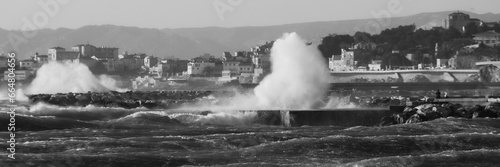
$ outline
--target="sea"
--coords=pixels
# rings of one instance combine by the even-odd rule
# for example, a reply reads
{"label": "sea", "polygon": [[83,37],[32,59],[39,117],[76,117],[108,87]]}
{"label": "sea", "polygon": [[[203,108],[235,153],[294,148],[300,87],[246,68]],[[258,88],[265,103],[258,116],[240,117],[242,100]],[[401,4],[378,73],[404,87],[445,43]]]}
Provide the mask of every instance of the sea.
{"label": "sea", "polygon": [[[307,126],[294,127],[283,125],[270,125],[258,120],[257,111],[204,111],[130,109],[110,108],[89,106],[85,107],[60,107],[41,103],[16,106],[15,159],[8,158],[10,134],[6,129],[10,117],[7,111],[7,107],[4,101],[0,115],[1,125],[5,126],[0,133],[2,152],[0,152],[0,167],[32,167],[115,166],[303,166],[463,166],[498,166],[500,162],[500,121],[496,119],[481,118],[479,119],[445,118],[421,123],[386,126]],[[359,109],[369,113],[369,109]]]}

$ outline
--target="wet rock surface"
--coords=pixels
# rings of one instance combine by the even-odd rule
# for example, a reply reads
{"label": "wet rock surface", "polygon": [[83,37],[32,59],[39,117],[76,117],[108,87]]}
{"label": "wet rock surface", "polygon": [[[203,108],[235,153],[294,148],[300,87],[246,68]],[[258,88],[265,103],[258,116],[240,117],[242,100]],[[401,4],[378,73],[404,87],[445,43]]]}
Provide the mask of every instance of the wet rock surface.
{"label": "wet rock surface", "polygon": [[424,104],[414,107],[406,107],[402,113],[397,114],[393,114],[389,116],[382,118],[379,125],[382,126],[386,126],[400,124],[408,124],[434,120],[436,119],[452,117],[473,119],[474,118],[500,118],[500,103],[497,102],[486,105],[471,105],[463,106],[460,104],[454,104],[450,103],[442,104]]}
{"label": "wet rock surface", "polygon": [[186,103],[193,102],[201,98],[211,95],[213,91],[166,91],[144,92],[117,92],[97,93],[93,92],[83,93],[37,94],[28,96],[31,103],[45,103],[60,106],[68,106],[83,107],[91,105],[99,107],[115,107],[129,109],[142,107],[150,109],[154,109],[158,108],[165,109],[174,108]]}

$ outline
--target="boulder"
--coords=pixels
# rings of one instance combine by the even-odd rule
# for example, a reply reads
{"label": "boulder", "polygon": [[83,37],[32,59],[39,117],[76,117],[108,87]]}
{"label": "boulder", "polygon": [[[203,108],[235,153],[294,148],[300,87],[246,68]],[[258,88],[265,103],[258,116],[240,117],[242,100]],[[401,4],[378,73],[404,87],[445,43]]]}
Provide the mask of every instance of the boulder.
{"label": "boulder", "polygon": [[467,118],[473,118],[474,114],[475,112],[477,117],[481,111],[482,113],[482,109],[483,111],[485,107],[484,106],[476,105],[470,105],[468,106],[464,106],[458,109],[456,112],[460,117]]}
{"label": "boulder", "polygon": [[379,124],[379,126],[387,126],[394,125],[398,123],[395,118],[395,115],[397,114],[392,114],[394,115],[387,116],[382,118]]}
{"label": "boulder", "polygon": [[413,115],[416,114],[418,109],[410,107],[406,107],[403,111],[403,112],[402,114],[405,119],[407,119]]}
{"label": "boulder", "polygon": [[422,119],[419,114],[416,114],[412,115],[408,120],[407,119],[405,123],[407,124],[416,123],[422,122]]}
{"label": "boulder", "polygon": [[500,114],[500,103],[492,103],[487,106],[482,111],[478,113],[478,117],[485,117],[494,118],[498,118]]}
{"label": "boulder", "polygon": [[397,124],[404,124],[405,122],[405,118],[399,114],[395,114],[394,117],[396,123],[397,121]]}
{"label": "boulder", "polygon": [[434,108],[435,108],[436,111],[440,116],[445,118],[449,116],[453,111],[450,107],[449,107],[437,106],[439,107],[435,107],[432,109],[434,110]]}

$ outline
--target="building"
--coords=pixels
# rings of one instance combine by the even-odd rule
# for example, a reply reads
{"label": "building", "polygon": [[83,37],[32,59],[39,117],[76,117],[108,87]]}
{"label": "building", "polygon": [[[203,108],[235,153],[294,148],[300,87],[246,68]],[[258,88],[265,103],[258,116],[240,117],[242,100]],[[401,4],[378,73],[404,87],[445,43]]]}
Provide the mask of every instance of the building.
{"label": "building", "polygon": [[38,51],[33,58],[33,60],[37,62],[39,64],[45,64],[49,62],[49,58],[48,55],[40,55],[39,56]]}
{"label": "building", "polygon": [[236,76],[240,74],[239,70],[240,62],[238,61],[224,61],[223,64],[223,71],[229,71],[231,75],[232,76]]}
{"label": "building", "polygon": [[252,56],[252,63],[254,64],[255,68],[261,68],[268,72],[268,70],[269,72],[271,67],[270,54],[260,54]]}
{"label": "building", "polygon": [[490,28],[494,28],[495,26],[499,26],[500,25],[500,21],[498,22],[486,22],[482,21],[480,26],[484,26]]}
{"label": "building", "polygon": [[[33,75],[32,74],[30,71],[26,70],[16,70],[14,71],[15,77],[13,77],[17,80],[21,81],[24,80],[28,79],[28,78]],[[11,72],[7,71],[4,71],[4,80],[8,80],[9,78],[9,73]]]}
{"label": "building", "polygon": [[8,58],[5,56],[0,56],[0,69],[7,68],[8,68]]}
{"label": "building", "polygon": [[163,68],[167,68],[166,65],[167,64],[162,63],[158,63],[156,66],[152,67],[149,69],[149,73],[153,78],[157,79],[162,78],[163,74]]}
{"label": "building", "polygon": [[343,49],[342,50],[342,54],[340,55],[333,55],[332,58],[329,58],[329,65],[330,71],[353,71],[356,65],[354,59],[354,51],[347,51]]}
{"label": "building", "polygon": [[66,51],[64,48],[60,47],[54,47],[48,50],[48,57],[50,61],[78,61],[78,60],[80,53],[76,51]]}
{"label": "building", "polygon": [[95,59],[100,60],[106,60],[113,59],[117,60],[118,58],[119,52],[119,48],[109,47],[99,46],[101,47],[96,47],[92,45],[88,44],[80,44],[82,45],[77,45],[73,47],[72,48],[73,51],[79,52],[82,57],[95,57]]}
{"label": "building", "polygon": [[449,67],[449,63],[448,65],[449,59],[436,59],[436,68],[444,68]]}
{"label": "building", "polygon": [[478,44],[482,43],[488,46],[492,47],[496,46],[500,46],[500,34],[492,30],[492,31],[483,32],[483,33],[476,34],[472,35],[474,36],[473,38],[474,42],[478,43]]}
{"label": "building", "polygon": [[230,52],[223,52],[222,59],[222,61],[227,61],[232,60],[233,57]]}
{"label": "building", "polygon": [[98,60],[93,59],[84,57],[85,58],[80,58],[79,61],[79,63],[84,64],[91,69],[94,67],[96,67],[97,64],[101,62]]}
{"label": "building", "polygon": [[354,45],[353,48],[353,49],[368,50],[375,50],[377,46],[377,44],[373,42],[369,42],[363,41],[364,42],[360,42]]}
{"label": "building", "polygon": [[239,69],[238,73],[240,74],[245,73],[253,73],[254,71],[253,64],[249,63],[240,63],[239,65]]}
{"label": "building", "polygon": [[470,18],[470,15],[468,14],[457,11],[449,15],[449,17],[447,23],[447,28],[454,28],[458,30],[463,33],[464,32],[466,31],[465,27],[469,24],[472,23],[476,24],[478,26],[481,24],[481,20],[474,18]]}
{"label": "building", "polygon": [[[213,62],[197,62],[191,61],[193,62],[189,62],[187,66],[187,75],[205,75],[207,72],[206,68],[210,68],[215,69],[215,63]],[[208,72],[211,73],[213,72]]]}
{"label": "building", "polygon": [[31,59],[26,59],[28,60],[23,60],[19,62],[19,66],[22,70],[23,69],[31,70],[37,67],[37,65],[36,61]]}
{"label": "building", "polygon": [[108,71],[112,72],[117,71],[122,71],[137,70],[141,68],[144,64],[144,59],[137,58],[129,56],[125,57],[125,58],[117,60],[108,60],[105,64],[107,67]]}
{"label": "building", "polygon": [[162,73],[163,77],[168,77],[177,76],[181,74],[185,71],[187,70],[188,65],[189,61],[187,60],[172,59],[168,59],[166,60],[162,60],[161,63],[163,67],[162,68]]}
{"label": "building", "polygon": [[368,65],[368,69],[366,70],[373,71],[378,71],[382,70],[381,66],[382,60],[372,60],[372,63]]}
{"label": "building", "polygon": [[155,66],[159,63],[159,59],[156,57],[152,56],[148,56],[144,58],[144,66],[147,68],[151,68]]}
{"label": "building", "polygon": [[204,54],[198,57],[191,59],[192,62],[211,62],[215,60],[215,56],[211,55],[207,53]]}

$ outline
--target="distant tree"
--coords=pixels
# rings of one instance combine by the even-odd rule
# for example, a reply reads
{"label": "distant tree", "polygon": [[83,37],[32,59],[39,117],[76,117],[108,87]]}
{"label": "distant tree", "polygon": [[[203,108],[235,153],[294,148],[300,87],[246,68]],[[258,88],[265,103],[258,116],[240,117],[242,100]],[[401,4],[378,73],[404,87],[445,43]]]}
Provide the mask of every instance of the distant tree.
{"label": "distant tree", "polygon": [[472,37],[472,35],[479,33],[479,27],[474,23],[472,22],[470,23],[465,26],[465,30],[464,37],[468,38]]}
{"label": "distant tree", "polygon": [[461,34],[462,35],[457,29],[453,28],[449,28],[444,31],[443,38],[444,41],[449,41],[454,39],[461,38]]}
{"label": "distant tree", "polygon": [[322,39],[322,42],[318,47],[324,58],[327,60],[333,55],[340,55],[341,53],[341,49],[347,49],[354,41],[353,37],[349,35],[334,35],[330,34]]}
{"label": "distant tree", "polygon": [[498,33],[500,33],[500,24],[495,24],[493,28],[491,29],[497,32]]}
{"label": "distant tree", "polygon": [[365,42],[370,42],[372,41],[372,37],[371,34],[364,32],[359,32],[359,31],[355,33],[353,37],[354,43]]}
{"label": "distant tree", "polygon": [[379,43],[383,43],[387,42],[391,44],[391,45],[395,45],[399,43],[402,39],[404,39],[408,38],[412,36],[416,29],[416,26],[414,25],[407,25],[405,26],[399,26],[396,28],[389,29],[383,30],[380,34],[375,36],[377,40],[375,40]]}
{"label": "distant tree", "polygon": [[481,58],[471,55],[458,55],[455,59],[455,64],[457,69],[474,69],[475,67],[475,63],[479,61],[480,59]]}
{"label": "distant tree", "polygon": [[371,60],[376,59],[375,55],[377,55],[375,51],[363,50],[355,50],[354,52],[355,58],[354,56],[354,61],[358,61],[358,65],[367,65],[371,63]]}
{"label": "distant tree", "polygon": [[412,64],[413,63],[404,56],[400,54],[394,53],[395,54],[391,54],[384,57],[384,59],[382,59],[382,63],[381,65],[382,67],[391,66],[411,66]]}
{"label": "distant tree", "polygon": [[492,30],[494,30],[493,27],[490,27],[485,24],[481,24],[483,25],[478,26],[477,31],[478,29],[478,33],[485,32]]}

